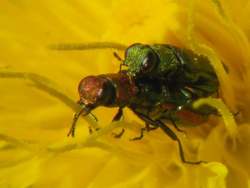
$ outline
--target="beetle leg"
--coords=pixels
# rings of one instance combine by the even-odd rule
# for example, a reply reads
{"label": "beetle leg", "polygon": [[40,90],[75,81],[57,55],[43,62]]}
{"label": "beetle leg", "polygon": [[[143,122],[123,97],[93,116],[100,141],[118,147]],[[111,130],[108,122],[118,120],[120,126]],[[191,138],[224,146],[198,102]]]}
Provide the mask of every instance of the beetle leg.
{"label": "beetle leg", "polygon": [[142,140],[141,139],[143,138],[144,134],[144,133],[147,129],[144,127],[145,128],[141,128],[140,131],[140,135],[136,137],[130,139],[130,141]]}
{"label": "beetle leg", "polygon": [[119,108],[115,116],[113,117],[112,122],[115,121],[119,121],[123,115],[123,109],[121,108]]}
{"label": "beetle leg", "polygon": [[146,123],[145,125],[147,125],[145,127],[148,132],[154,130],[158,128],[159,127],[152,126],[154,127],[150,127],[150,124]]}
{"label": "beetle leg", "polygon": [[142,140],[141,139],[143,138],[145,130],[146,131],[148,132],[156,129],[159,127],[150,127],[150,124],[146,123],[145,125],[147,125],[143,128],[141,128],[140,133],[140,135],[136,137],[130,139],[130,141]]}
{"label": "beetle leg", "polygon": [[[112,122],[117,121],[119,121],[123,115],[123,108],[119,108],[115,116],[113,117]],[[125,129],[123,128],[120,133],[116,133],[112,132],[113,137],[116,138],[121,138],[125,131]]]}
{"label": "beetle leg", "polygon": [[[171,110],[168,117],[164,119],[169,120],[170,120],[172,124],[176,130],[185,134],[186,136],[186,132],[178,127],[174,119],[175,115],[176,114],[173,114],[177,112],[174,110]],[[177,109],[178,112],[179,108],[181,111],[181,108],[179,107],[183,107],[182,106],[178,106]]]}
{"label": "beetle leg", "polygon": [[194,164],[194,165],[203,163],[204,162],[206,161],[189,161],[185,159],[185,156],[181,141],[180,140],[174,132],[162,122],[161,121],[157,121],[157,123],[162,130],[169,136],[178,143],[180,157],[183,163],[190,164]]}
{"label": "beetle leg", "polygon": [[125,129],[123,127],[120,133],[116,133],[112,132],[112,135],[113,137],[118,139],[121,138],[125,131]]}
{"label": "beetle leg", "polygon": [[173,118],[170,118],[170,120],[176,130],[185,134],[186,136],[186,132],[178,127]]}
{"label": "beetle leg", "polygon": [[170,138],[178,143],[180,157],[183,163],[190,164],[192,164],[196,165],[206,161],[189,161],[185,159],[184,151],[180,140],[174,132],[161,121],[159,120],[153,120],[149,117],[148,117],[143,114],[136,112],[135,112],[141,119],[148,123],[161,128]]}

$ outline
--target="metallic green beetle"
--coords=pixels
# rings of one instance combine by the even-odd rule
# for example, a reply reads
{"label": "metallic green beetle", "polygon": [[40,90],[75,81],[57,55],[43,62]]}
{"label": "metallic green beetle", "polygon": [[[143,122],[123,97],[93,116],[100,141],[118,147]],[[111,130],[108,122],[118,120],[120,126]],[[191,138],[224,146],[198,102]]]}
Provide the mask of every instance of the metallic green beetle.
{"label": "metallic green beetle", "polygon": [[187,94],[190,92],[195,94],[199,97],[205,97],[217,92],[218,88],[218,80],[214,70],[209,61],[205,56],[199,55],[190,50],[173,46],[172,45],[162,44],[145,45],[145,44],[136,43],[128,47],[125,52],[125,60],[123,61],[123,65],[128,66],[128,75],[135,77],[150,77],[157,78],[162,81],[166,83],[181,87],[186,87]]}

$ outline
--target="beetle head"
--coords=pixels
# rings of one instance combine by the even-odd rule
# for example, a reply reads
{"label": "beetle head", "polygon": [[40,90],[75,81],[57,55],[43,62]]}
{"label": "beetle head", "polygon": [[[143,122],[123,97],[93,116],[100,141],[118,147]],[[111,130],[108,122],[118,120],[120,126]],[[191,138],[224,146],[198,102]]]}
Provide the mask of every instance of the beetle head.
{"label": "beetle head", "polygon": [[158,62],[158,57],[157,55],[152,48],[148,45],[147,45],[136,43],[127,48],[126,52],[125,53],[125,59],[123,64],[128,67],[128,74],[131,76],[139,76],[149,75],[154,69],[157,66]]}
{"label": "beetle head", "polygon": [[99,106],[104,105],[104,106],[109,104],[110,101],[113,97],[114,92],[114,88],[112,84],[109,80],[104,77],[100,76],[88,76],[81,80],[81,82],[79,84],[78,90],[80,97],[79,104],[81,104],[88,108],[92,109]]}
{"label": "beetle head", "polygon": [[88,76],[81,80],[79,84],[78,91],[80,96],[80,100],[77,102],[81,105],[81,109],[76,113],[75,113],[71,128],[70,129],[68,135],[73,137],[74,135],[76,124],[80,116],[85,116],[89,114],[90,114],[95,117],[91,112],[93,109],[101,105],[107,105],[111,102],[112,102],[114,91],[115,91],[113,86],[111,82],[106,78],[105,77],[100,75],[101,76]]}

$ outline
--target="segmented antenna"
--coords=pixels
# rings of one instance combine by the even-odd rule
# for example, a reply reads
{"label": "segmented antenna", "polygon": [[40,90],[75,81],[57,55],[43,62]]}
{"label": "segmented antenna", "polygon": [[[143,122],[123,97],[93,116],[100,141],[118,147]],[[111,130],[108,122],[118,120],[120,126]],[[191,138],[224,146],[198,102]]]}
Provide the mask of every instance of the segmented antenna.
{"label": "segmented antenna", "polygon": [[83,109],[80,109],[80,111],[76,112],[74,115],[73,121],[70,129],[67,135],[68,136],[72,136],[73,138],[75,134],[75,130],[76,124],[81,114],[82,115],[84,116],[89,114],[90,113],[90,109],[85,108],[81,108]]}
{"label": "segmented antenna", "polygon": [[114,49],[123,51],[126,50],[127,46],[124,45],[119,43],[111,42],[94,42],[90,43],[63,43],[48,45],[49,49],[56,50],[69,51],[82,50],[86,50],[103,49]]}

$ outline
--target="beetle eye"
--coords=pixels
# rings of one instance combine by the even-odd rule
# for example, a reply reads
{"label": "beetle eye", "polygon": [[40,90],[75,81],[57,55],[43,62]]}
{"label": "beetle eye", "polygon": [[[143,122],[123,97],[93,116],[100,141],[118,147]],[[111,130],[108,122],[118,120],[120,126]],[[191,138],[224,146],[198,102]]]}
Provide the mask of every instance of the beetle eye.
{"label": "beetle eye", "polygon": [[155,66],[157,62],[157,58],[156,58],[155,54],[154,54],[151,52],[149,52],[143,61],[142,66],[142,72],[145,73],[152,71],[152,70]]}

